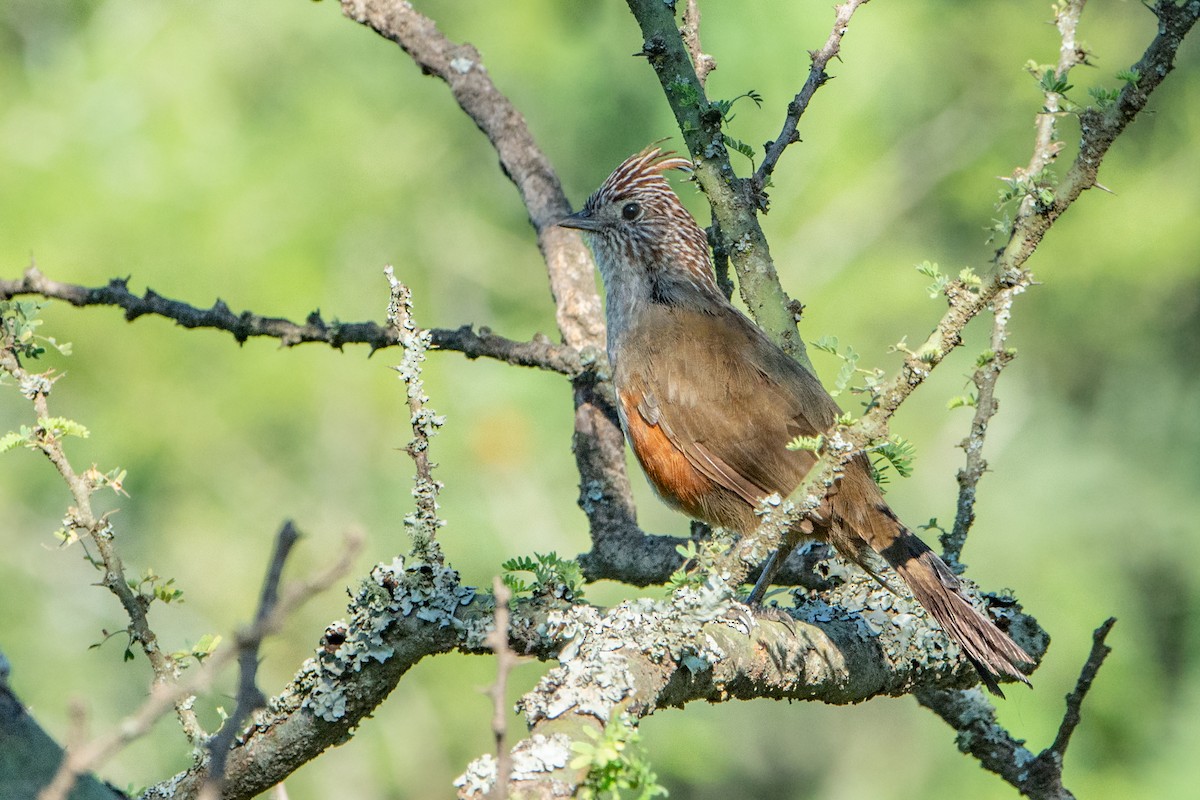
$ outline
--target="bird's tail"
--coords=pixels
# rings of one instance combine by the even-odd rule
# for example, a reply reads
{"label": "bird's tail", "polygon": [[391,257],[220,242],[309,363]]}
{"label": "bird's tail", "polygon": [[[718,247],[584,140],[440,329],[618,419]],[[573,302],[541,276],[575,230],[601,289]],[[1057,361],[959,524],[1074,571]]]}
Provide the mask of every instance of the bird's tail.
{"label": "bird's tail", "polygon": [[966,657],[976,669],[983,682],[992,693],[1004,697],[996,680],[1007,676],[1029,685],[1029,680],[1018,667],[1022,664],[1034,664],[1033,659],[1007,635],[981,613],[964,597],[958,579],[945,563],[921,540],[902,526],[899,535],[879,552],[903,579],[922,606],[935,618],[946,633],[960,645]]}
{"label": "bird's tail", "polygon": [[[837,542],[839,532],[844,537],[849,528],[860,549],[863,542],[885,559],[908,586],[916,599],[937,621],[945,632],[958,643],[990,692],[1003,697],[997,680],[1005,677],[1029,684],[1019,665],[1034,663],[1033,659],[1007,635],[975,608],[965,597],[957,576],[925,543],[902,524],[883,500],[870,478],[864,474],[865,481],[852,481],[833,497],[835,514],[840,524],[833,532],[834,544],[861,564],[866,560],[854,555],[854,542]],[[861,494],[858,498],[846,495]]]}

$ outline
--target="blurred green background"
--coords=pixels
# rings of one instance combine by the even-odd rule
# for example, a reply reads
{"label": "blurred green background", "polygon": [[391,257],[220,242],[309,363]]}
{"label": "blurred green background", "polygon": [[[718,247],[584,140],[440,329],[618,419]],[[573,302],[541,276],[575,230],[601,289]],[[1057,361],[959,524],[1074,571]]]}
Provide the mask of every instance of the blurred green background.
{"label": "blurred green background", "polygon": [[[336,3],[6,0],[0,7],[0,268],[11,279],[33,259],[52,278],[97,286],[115,276],[202,307],[220,297],[234,309],[299,319],[318,307],[329,320],[383,319],[388,262],[415,291],[417,319],[426,326],[486,325],[517,340],[555,329],[543,267],[521,204],[486,142],[436,80],[425,77],[395,46],[340,16]],[[1084,798],[1192,797],[1200,729],[1200,545],[1200,224],[1200,48],[1187,41],[1178,68],[1106,160],[1100,180],[1116,194],[1089,191],[1055,228],[1031,264],[1042,284],[1019,298],[1011,329],[1020,357],[1002,378],[975,531],[964,557],[984,587],[1011,587],[1055,638],[1032,691],[1012,691],[999,716],[1036,751],[1050,743],[1097,624],[1116,614],[1113,646],[1068,755],[1066,784]],[[69,443],[75,467],[128,468],[128,498],[105,495],[128,567],[174,577],[187,602],[151,613],[165,647],[182,649],[206,632],[227,634],[251,615],[274,531],[289,516],[308,534],[289,569],[302,575],[333,558],[350,527],[369,537],[356,574],[406,548],[400,521],[411,505],[402,388],[389,368],[397,354],[248,342],[151,318],[127,324],[118,311],[49,306],[44,332],[74,344],[74,356],[46,358],[63,372],[51,409],[88,425],[92,438]],[[1028,159],[1040,96],[1023,63],[1057,59],[1049,2],[965,4],[948,1],[867,5],[853,22],[832,82],[818,94],[776,176],[766,228],[786,287],[807,304],[804,336],[838,335],[871,365],[898,366],[889,344],[923,339],[944,306],[928,298],[916,262],[985,269],[997,179]],[[758,701],[658,713],[643,726],[650,757],[674,798],[1013,798],[1017,793],[955,750],[950,729],[907,697],[842,708]],[[428,394],[449,423],[434,445],[444,490],[444,547],[469,584],[488,585],[503,558],[534,551],[576,554],[588,547],[570,450],[571,394],[563,378],[446,353],[427,362]],[[449,36],[477,44],[496,83],[515,101],[578,204],[624,156],[675,130],[622,3],[419,2]],[[121,640],[87,649],[124,619],[77,548],[59,552],[52,537],[69,497],[44,458],[21,449],[0,456],[0,647],[13,664],[12,684],[54,736],[65,738],[69,698],[84,698],[96,732],[138,706],[149,678],[143,657],[123,665]],[[489,746],[491,659],[447,656],[423,662],[354,737],[287,780],[290,797],[429,798],[450,796],[450,780]],[[740,102],[730,133],[752,144],[772,139],[832,21],[828,3],[708,3],[704,7],[703,45],[720,63],[708,86],[713,99],[759,91],[764,109]],[[900,412],[893,428],[919,446],[916,476],[891,487],[892,503],[909,522],[951,521],[969,411],[946,411],[947,398],[961,393],[987,327],[976,324],[965,347]],[[1138,59],[1156,24],[1140,3],[1104,1],[1088,6],[1080,33],[1096,65],[1072,73],[1076,100]],[[281,687],[346,601],[334,590],[312,601],[265,650],[259,683],[269,693]],[[103,769],[115,784],[144,786],[187,766],[189,753],[171,718]],[[663,508],[635,476],[644,528],[682,534],[687,521]],[[0,387],[0,432],[31,420],[30,406],[10,386]],[[530,687],[544,667],[528,664],[513,674],[513,697]],[[200,707],[231,706],[232,674]],[[615,585],[592,587],[592,599],[610,603],[632,592]],[[707,222],[702,197],[683,185],[684,200]],[[837,364],[814,355],[828,381]]]}

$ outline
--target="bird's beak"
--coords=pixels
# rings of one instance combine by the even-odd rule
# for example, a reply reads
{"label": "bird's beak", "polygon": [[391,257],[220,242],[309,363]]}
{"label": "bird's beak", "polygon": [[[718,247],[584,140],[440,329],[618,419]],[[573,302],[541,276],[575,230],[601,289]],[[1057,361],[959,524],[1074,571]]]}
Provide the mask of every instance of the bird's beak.
{"label": "bird's beak", "polygon": [[561,219],[556,223],[560,226],[586,231],[596,231],[600,229],[601,225],[600,221],[594,218],[586,208]]}

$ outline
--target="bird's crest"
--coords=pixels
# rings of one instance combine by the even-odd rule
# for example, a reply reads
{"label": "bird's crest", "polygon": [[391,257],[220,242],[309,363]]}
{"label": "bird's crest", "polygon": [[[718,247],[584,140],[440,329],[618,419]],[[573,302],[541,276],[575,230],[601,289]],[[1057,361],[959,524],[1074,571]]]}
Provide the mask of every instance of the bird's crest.
{"label": "bird's crest", "polygon": [[662,173],[672,169],[678,169],[689,172],[694,168],[690,160],[676,155],[673,151],[664,151],[656,145],[651,145],[640,152],[628,158],[619,165],[589,199],[588,205],[594,207],[609,202],[614,202],[627,196],[646,191],[671,189]]}

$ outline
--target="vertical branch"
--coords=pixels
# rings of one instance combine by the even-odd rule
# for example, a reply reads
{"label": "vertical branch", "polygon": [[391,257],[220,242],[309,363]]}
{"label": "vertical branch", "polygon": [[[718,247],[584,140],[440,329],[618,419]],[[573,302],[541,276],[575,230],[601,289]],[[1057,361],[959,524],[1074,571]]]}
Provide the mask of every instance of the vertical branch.
{"label": "vertical branch", "polygon": [[235,710],[226,720],[209,744],[208,751],[210,755],[208,775],[200,793],[201,800],[218,800],[224,784],[225,766],[233,740],[250,714],[266,705],[266,699],[258,687],[256,679],[260,647],[279,600],[279,587],[285,562],[300,535],[289,519],[276,534],[275,545],[263,585],[253,625],[247,630],[237,632],[236,641],[239,676]]}
{"label": "vertical branch", "polygon": [[701,16],[697,0],[687,0],[683,18],[683,24],[680,31],[684,44],[688,52],[695,70],[697,79],[701,87],[705,87],[708,74],[716,69],[717,65],[713,56],[703,53],[700,37],[700,26]]}
{"label": "vertical branch", "polygon": [[1007,327],[1011,314],[1014,290],[1002,289],[992,303],[993,321],[989,351],[980,356],[980,362],[971,379],[976,389],[975,411],[968,435],[959,445],[966,453],[965,466],[956,473],[959,489],[954,527],[940,536],[944,559],[956,572],[961,573],[964,567],[959,560],[968,534],[975,520],[975,503],[978,483],[988,466],[982,454],[988,425],[998,408],[998,402],[995,398],[995,386],[1000,373],[1015,357],[1015,352],[1007,348]]}
{"label": "vertical branch", "polygon": [[412,494],[416,501],[416,511],[405,516],[404,523],[413,538],[413,553],[426,562],[441,564],[443,559],[436,537],[437,531],[444,523],[438,516],[438,494],[443,485],[431,477],[435,465],[429,458],[429,440],[444,423],[444,417],[437,416],[426,404],[429,398],[424,394],[421,363],[425,360],[430,341],[430,332],[417,327],[413,321],[411,290],[395,278],[392,266],[387,266],[384,271],[391,291],[387,318],[389,328],[395,331],[404,352],[403,360],[395,368],[406,387],[412,437],[405,448],[417,468]]}
{"label": "vertical branch", "polygon": [[493,579],[495,604],[494,627],[485,639],[485,643],[492,649],[497,659],[497,679],[489,692],[493,701],[492,728],[496,750],[496,782],[491,793],[491,797],[501,800],[508,797],[508,784],[512,769],[510,752],[506,742],[508,717],[510,710],[506,702],[508,677],[518,658],[509,645],[509,630],[510,618],[509,603],[513,594],[498,576]]}
{"label": "vertical branch", "polygon": [[[604,321],[601,301],[595,285],[594,264],[580,236],[555,224],[572,210],[552,166],[535,141],[522,115],[494,84],[477,50],[469,44],[450,41],[433,22],[409,4],[390,0],[341,0],[343,13],[399,45],[425,73],[444,81],[458,104],[494,147],[505,175],[516,185],[536,233],[539,248],[545,260],[557,323],[565,344],[581,352],[589,362],[604,348]],[[624,442],[609,384],[592,374],[572,378],[575,415],[573,450],[581,480],[580,504],[587,516],[600,571],[640,537],[625,462]]]}

